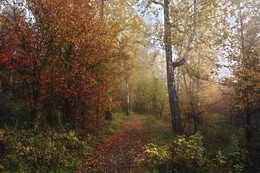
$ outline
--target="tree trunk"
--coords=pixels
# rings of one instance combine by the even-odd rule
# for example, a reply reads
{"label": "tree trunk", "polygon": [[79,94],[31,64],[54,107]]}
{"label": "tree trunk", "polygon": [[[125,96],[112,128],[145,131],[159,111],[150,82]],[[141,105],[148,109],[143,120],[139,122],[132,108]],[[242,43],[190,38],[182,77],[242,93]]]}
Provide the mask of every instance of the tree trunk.
{"label": "tree trunk", "polygon": [[104,0],[101,0],[100,5],[100,13],[101,21],[103,21],[104,15]]}
{"label": "tree trunk", "polygon": [[[240,52],[242,57],[241,62],[244,68],[246,69],[250,69],[251,67],[247,65],[247,63],[248,57],[246,56],[245,49],[244,29],[244,25],[241,7],[241,3],[239,3],[239,14],[240,32],[240,39],[241,45]],[[250,109],[247,104],[250,102],[248,101],[250,100],[246,99],[246,102],[243,104],[246,104],[245,113],[244,111],[246,118],[246,134],[247,142],[250,142],[252,139],[253,134],[251,122],[251,113]],[[245,98],[248,98],[250,88],[249,90],[248,86],[243,92],[243,97]],[[248,78],[246,77],[246,73],[244,69],[243,71],[243,76],[246,83],[248,83]]]}
{"label": "tree trunk", "polygon": [[33,66],[33,70],[32,77],[33,75],[32,88],[32,94],[31,103],[32,101],[31,106],[31,116],[30,118],[32,122],[37,123],[39,117],[37,117],[37,108],[38,104],[39,90],[39,81],[37,77],[37,63],[35,60]]}
{"label": "tree trunk", "polygon": [[198,71],[198,75],[196,85],[196,93],[197,107],[197,111],[199,111],[200,103],[200,77],[201,79],[200,70],[201,62],[201,58],[199,55],[198,60],[198,66],[197,64]]}
{"label": "tree trunk", "polygon": [[252,138],[253,134],[251,123],[251,113],[249,109],[247,107],[245,111],[246,119],[246,137],[248,142],[250,142]]}
{"label": "tree trunk", "polygon": [[96,107],[96,127],[98,128],[100,124],[100,115],[99,106],[99,102]]}
{"label": "tree trunk", "polygon": [[126,86],[126,115],[129,116],[130,114],[130,101],[129,90],[129,86],[128,77],[125,78]]}
{"label": "tree trunk", "polygon": [[171,114],[171,119],[173,131],[174,135],[178,135],[183,133],[183,127],[182,120],[180,114],[178,100],[178,98],[175,85],[175,80],[174,69],[172,59],[172,52],[171,33],[170,14],[169,4],[169,0],[164,0],[164,35],[165,51],[166,55],[167,73],[167,81],[168,89],[169,99]]}
{"label": "tree trunk", "polygon": [[177,75],[177,94],[179,94],[180,90],[181,76],[181,67],[178,67],[177,70],[178,70]]}

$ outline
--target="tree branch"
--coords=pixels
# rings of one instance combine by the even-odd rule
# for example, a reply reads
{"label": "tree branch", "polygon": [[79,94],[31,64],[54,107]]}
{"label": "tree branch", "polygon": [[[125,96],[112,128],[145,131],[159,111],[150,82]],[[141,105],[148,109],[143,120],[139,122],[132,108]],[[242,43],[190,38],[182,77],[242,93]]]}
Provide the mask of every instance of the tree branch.
{"label": "tree branch", "polygon": [[151,2],[157,5],[165,6],[164,5],[164,4],[160,2],[154,0],[150,0]]}
{"label": "tree branch", "polygon": [[180,58],[179,61],[173,62],[173,66],[174,68],[180,66],[184,65],[186,62],[190,52],[192,48],[193,41],[195,37],[197,29],[198,23],[197,8],[197,0],[194,0],[194,15],[193,24],[194,22],[193,26],[193,30],[189,39],[186,51],[183,57]]}

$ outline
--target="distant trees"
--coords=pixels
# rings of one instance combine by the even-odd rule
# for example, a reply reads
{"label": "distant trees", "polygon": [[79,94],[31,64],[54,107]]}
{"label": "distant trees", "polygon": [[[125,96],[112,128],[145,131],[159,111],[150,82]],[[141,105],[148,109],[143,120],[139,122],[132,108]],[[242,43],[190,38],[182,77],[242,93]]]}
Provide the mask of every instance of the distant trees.
{"label": "distant trees", "polygon": [[131,6],[127,0],[123,2],[119,0],[115,0],[113,1],[103,1],[103,14],[105,18],[104,22],[108,23],[109,29],[113,31],[112,37],[116,40],[115,44],[116,44],[120,52],[121,60],[117,62],[118,68],[118,72],[121,72],[121,76],[117,79],[119,79],[113,88],[114,95],[113,99],[122,109],[126,114],[126,115],[130,115],[131,109],[130,105],[131,99],[131,77],[136,69],[137,65],[137,59],[140,58],[140,52],[144,50],[144,46],[148,39],[144,37],[143,33],[145,29],[144,21],[137,15],[135,10]]}
{"label": "distant trees", "polygon": [[133,104],[133,111],[134,111],[141,114],[148,114],[153,115],[158,118],[162,118],[168,110],[167,93],[167,89],[164,80],[153,77],[153,78],[146,79],[142,80],[138,80],[135,87],[134,88],[133,95],[134,99]]}
{"label": "distant trees", "polygon": [[[259,57],[259,44],[260,46],[259,29],[260,31],[259,22],[260,17],[259,14],[260,6],[259,2],[253,1],[241,1],[237,2],[230,2],[228,10],[229,14],[231,14],[231,17],[234,22],[230,24],[231,29],[229,39],[230,37],[230,46],[226,46],[226,49],[229,53],[228,59],[233,63],[232,69],[233,75],[234,75],[229,84],[234,88],[235,92],[233,99],[233,106],[232,104],[233,113],[236,115],[244,116],[245,129],[246,133],[245,132],[248,142],[252,139],[254,130],[254,126],[257,126],[257,122],[259,118],[259,106],[260,96],[259,89],[260,85],[259,78],[260,78],[259,73],[260,70],[259,65],[260,58]],[[254,118],[255,124],[253,121]]]}

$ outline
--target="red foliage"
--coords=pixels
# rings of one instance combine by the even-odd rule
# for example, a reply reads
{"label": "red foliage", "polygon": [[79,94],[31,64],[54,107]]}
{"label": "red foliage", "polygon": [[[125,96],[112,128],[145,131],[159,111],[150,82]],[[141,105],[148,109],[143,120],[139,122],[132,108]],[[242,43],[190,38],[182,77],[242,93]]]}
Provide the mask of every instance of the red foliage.
{"label": "red foliage", "polygon": [[108,106],[111,97],[109,91],[116,80],[116,76],[120,75],[118,68],[120,59],[120,50],[116,45],[111,38],[112,35],[107,26],[99,17],[98,7],[98,0],[57,0],[53,1],[37,0],[32,0],[20,6],[13,6],[12,10],[21,11],[26,8],[28,13],[16,13],[14,17],[10,19],[7,15],[1,14],[1,32],[0,36],[2,45],[0,51],[0,64],[6,70],[13,70],[16,76],[23,84],[26,88],[32,109],[40,111],[47,110],[46,114],[57,110],[63,112],[63,117],[69,121],[74,120],[78,118],[82,119],[84,114],[88,116],[87,120],[94,115],[102,113]]}

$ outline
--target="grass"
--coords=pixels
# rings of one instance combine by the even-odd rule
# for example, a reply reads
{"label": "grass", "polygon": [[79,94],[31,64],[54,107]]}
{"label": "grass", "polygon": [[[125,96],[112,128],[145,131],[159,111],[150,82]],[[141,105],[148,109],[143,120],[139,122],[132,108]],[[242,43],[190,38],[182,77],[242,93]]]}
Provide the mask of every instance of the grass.
{"label": "grass", "polygon": [[227,118],[220,116],[222,115],[216,114],[211,114],[210,116],[206,117],[204,122],[203,123],[200,127],[202,134],[204,138],[204,145],[207,149],[207,155],[210,156],[214,156],[218,150],[222,150],[226,148],[229,143],[232,136],[236,136],[239,140],[240,145],[244,146],[246,142],[244,136],[243,129],[228,123]]}
{"label": "grass", "polygon": [[174,137],[171,131],[172,130],[171,125],[172,124],[168,121],[163,120],[165,119],[157,119],[153,117],[149,116],[144,116],[145,119],[143,124],[148,134],[146,139],[146,143],[152,143],[160,145],[167,143],[169,143]]}
{"label": "grass", "polygon": [[[203,142],[205,147],[206,147],[208,157],[209,156],[215,156],[215,155],[218,150],[222,150],[226,148],[230,141],[230,137],[233,135],[237,136],[239,138],[240,144],[245,144],[245,141],[242,130],[234,126],[231,126],[223,122],[224,120],[218,117],[214,116],[213,117],[206,119],[209,121],[206,123],[201,125],[200,128],[202,134],[204,138]],[[167,121],[163,119],[156,119],[155,117],[151,116],[146,116],[142,115],[144,118],[143,124],[145,128],[148,133],[146,140],[146,144],[151,143],[159,145],[163,145],[171,142],[175,139],[171,131],[172,130],[171,123],[170,121]],[[188,125],[185,127],[188,128]]]}
{"label": "grass", "polygon": [[126,116],[125,115],[125,114],[121,112],[115,112],[114,114],[113,112],[112,120],[106,121],[104,121],[104,123],[102,127],[95,133],[89,133],[84,130],[85,129],[80,129],[80,136],[81,136],[83,141],[86,141],[87,145],[89,149],[89,154],[100,144],[101,144],[106,141],[109,137],[121,130],[124,126],[124,124],[131,118]]}

